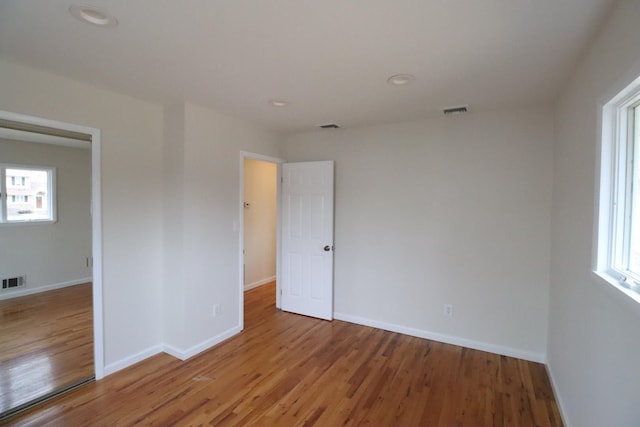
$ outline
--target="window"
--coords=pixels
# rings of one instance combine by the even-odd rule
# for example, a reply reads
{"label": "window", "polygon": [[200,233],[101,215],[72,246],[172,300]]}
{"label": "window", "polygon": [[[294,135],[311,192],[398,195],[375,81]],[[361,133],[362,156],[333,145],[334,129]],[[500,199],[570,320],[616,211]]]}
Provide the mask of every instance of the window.
{"label": "window", "polygon": [[[9,180],[11,186],[25,186],[27,181],[27,176],[7,176],[7,184],[9,187]],[[13,170],[15,171],[12,173],[21,173],[18,171]]]}
{"label": "window", "polygon": [[35,222],[52,222],[56,220],[55,200],[55,168],[36,166],[0,164],[0,224]]}
{"label": "window", "polygon": [[596,273],[640,303],[640,77],[603,107],[602,114],[602,147],[600,163],[600,186],[599,217],[597,247]]}

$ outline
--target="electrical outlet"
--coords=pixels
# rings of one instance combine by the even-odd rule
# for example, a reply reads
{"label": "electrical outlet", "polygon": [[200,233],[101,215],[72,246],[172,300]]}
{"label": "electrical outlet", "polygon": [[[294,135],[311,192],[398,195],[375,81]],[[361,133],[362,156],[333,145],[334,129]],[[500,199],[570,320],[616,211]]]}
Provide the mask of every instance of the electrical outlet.
{"label": "electrical outlet", "polygon": [[220,314],[220,310],[221,308],[220,304],[214,304],[212,310],[212,314],[214,318],[218,316]]}
{"label": "electrical outlet", "polygon": [[445,304],[444,307],[443,314],[448,317],[452,317],[453,315],[453,305],[451,304]]}

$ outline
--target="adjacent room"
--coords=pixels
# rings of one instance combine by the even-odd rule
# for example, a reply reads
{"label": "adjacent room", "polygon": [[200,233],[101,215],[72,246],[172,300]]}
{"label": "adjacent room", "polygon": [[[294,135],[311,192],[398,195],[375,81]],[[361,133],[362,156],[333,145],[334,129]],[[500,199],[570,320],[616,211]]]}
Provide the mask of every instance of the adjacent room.
{"label": "adjacent room", "polygon": [[0,374],[0,413],[94,378],[94,371],[91,245],[91,149],[89,141],[4,128],[0,132],[0,171],[2,194],[6,194],[2,209],[0,235],[3,245],[0,267],[3,279],[0,295],[0,360],[2,367]]}
{"label": "adjacent room", "polygon": [[640,425],[639,337],[640,281],[639,185],[640,91],[640,4],[637,0],[483,1],[408,0],[298,1],[223,0],[207,2],[92,0],[88,2],[7,0],[0,2],[0,351],[0,422],[28,425],[477,425],[629,426]]}

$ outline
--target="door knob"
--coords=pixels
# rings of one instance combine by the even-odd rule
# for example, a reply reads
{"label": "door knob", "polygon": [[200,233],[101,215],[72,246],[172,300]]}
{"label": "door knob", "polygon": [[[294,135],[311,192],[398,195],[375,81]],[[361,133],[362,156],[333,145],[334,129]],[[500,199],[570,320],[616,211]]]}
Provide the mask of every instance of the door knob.
{"label": "door knob", "polygon": [[327,252],[331,250],[332,250],[332,246],[327,245],[325,246],[324,246],[323,250]]}

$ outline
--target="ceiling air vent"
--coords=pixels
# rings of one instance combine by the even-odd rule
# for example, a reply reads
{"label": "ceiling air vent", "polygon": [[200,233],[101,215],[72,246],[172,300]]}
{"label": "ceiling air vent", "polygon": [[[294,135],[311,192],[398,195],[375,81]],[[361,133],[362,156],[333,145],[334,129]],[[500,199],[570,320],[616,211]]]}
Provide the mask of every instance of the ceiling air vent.
{"label": "ceiling air vent", "polygon": [[341,127],[337,124],[333,123],[327,123],[325,124],[320,124],[316,126],[323,129],[338,129]]}
{"label": "ceiling air vent", "polygon": [[469,110],[469,105],[462,105],[460,106],[456,106],[445,108],[442,110],[445,115],[451,115],[467,113]]}

